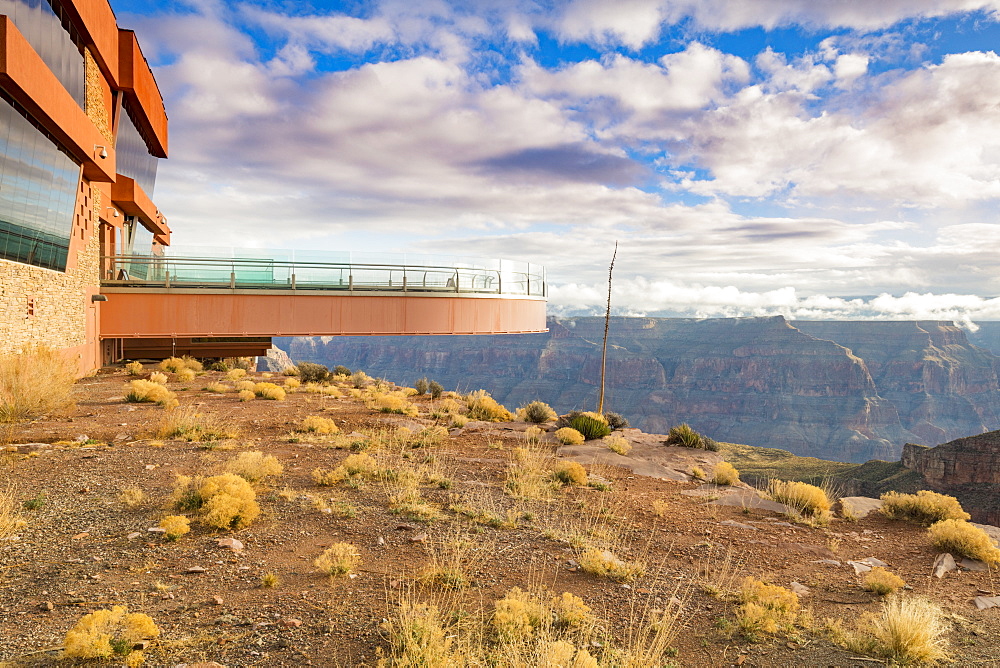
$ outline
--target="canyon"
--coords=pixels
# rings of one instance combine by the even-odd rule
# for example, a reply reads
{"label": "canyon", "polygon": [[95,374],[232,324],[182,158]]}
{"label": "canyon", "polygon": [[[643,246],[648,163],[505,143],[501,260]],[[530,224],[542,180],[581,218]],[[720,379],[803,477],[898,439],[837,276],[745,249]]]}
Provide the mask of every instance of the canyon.
{"label": "canyon", "polygon": [[[612,317],[608,348],[605,410],[617,411],[646,433],[663,433],[682,421],[716,440],[785,449],[797,454],[838,461],[899,460],[906,442],[930,446],[1000,428],[1000,358],[988,348],[973,343],[965,330],[945,321],[791,321],[778,317],[697,319]],[[593,410],[597,402],[604,321],[603,317],[549,318],[547,333],[519,335],[408,337],[323,337],[274,340],[293,360],[345,366],[407,385],[425,376],[454,391],[485,389],[511,409],[539,398],[560,412],[578,409]],[[1000,323],[984,323],[973,336],[983,346],[1000,345]]]}

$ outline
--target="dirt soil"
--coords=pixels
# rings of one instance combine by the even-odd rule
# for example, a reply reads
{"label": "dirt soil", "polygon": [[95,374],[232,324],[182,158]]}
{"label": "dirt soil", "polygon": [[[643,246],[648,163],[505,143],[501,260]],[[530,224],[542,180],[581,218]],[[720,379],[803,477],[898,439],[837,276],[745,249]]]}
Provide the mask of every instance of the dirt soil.
{"label": "dirt soil", "polygon": [[[398,468],[430,464],[439,474],[437,484],[423,484],[421,494],[442,512],[440,520],[422,521],[392,512],[387,501],[392,483],[374,480],[352,486],[320,487],[310,476],[315,468],[334,468],[362,439],[299,435],[292,430],[308,415],[333,418],[343,434],[383,434],[399,423],[418,431],[438,402],[414,396],[421,417],[387,416],[367,407],[362,398],[331,398],[302,391],[290,392],[284,401],[239,401],[235,393],[213,394],[200,389],[225,374],[212,371],[186,383],[168,382],[182,403],[238,432],[238,438],[203,443],[155,438],[167,411],[156,405],[124,402],[126,375],[122,369],[108,369],[76,384],[76,406],[69,414],[17,425],[0,463],[0,491],[13,490],[27,525],[0,544],[0,666],[66,664],[61,654],[65,634],[85,613],[119,604],[151,616],[163,634],[145,651],[146,665],[167,666],[213,661],[226,666],[371,666],[390,649],[381,625],[403,597],[450,597],[454,606],[486,616],[511,587],[543,587],[580,596],[607,624],[607,633],[622,638],[640,610],[682,605],[672,664],[683,666],[870,666],[880,663],[835,646],[822,630],[823,619],[839,619],[849,626],[864,613],[878,611],[881,598],[861,588],[860,578],[845,561],[874,557],[884,561],[920,595],[929,596],[948,611],[950,652],[957,666],[996,665],[1000,651],[1000,608],[976,610],[974,597],[1000,595],[997,571],[930,574],[936,556],[922,528],[873,514],[855,522],[835,518],[827,527],[804,526],[765,508],[713,505],[697,480],[672,474],[652,477],[634,471],[689,471],[699,460],[710,476],[713,458],[657,459],[654,466],[619,467],[600,462],[587,467],[605,485],[566,487],[547,501],[518,501],[505,490],[506,473],[514,449],[525,444],[524,423],[471,423],[432,447],[368,450],[369,454]],[[277,456],[285,472],[256,488],[262,516],[241,531],[216,531],[194,521],[191,532],[173,542],[150,530],[167,514],[176,475],[213,475],[244,449]],[[708,593],[733,587],[748,574],[788,588],[794,581],[809,588],[801,603],[812,610],[813,626],[749,641],[732,630],[738,602]],[[419,581],[435,546],[457,531],[474,536],[481,546],[468,560],[471,586],[447,593]],[[625,585],[579,569],[580,550],[566,535],[588,534],[624,559],[644,560],[647,574]],[[332,578],[318,572],[312,561],[328,546],[341,540],[356,545],[362,563],[353,575]],[[145,498],[132,508],[119,499],[122,489],[140,488]],[[477,521],[461,510],[471,507],[510,522]],[[632,459],[656,444],[649,436],[637,435]],[[219,538],[237,538],[244,549],[219,547]],[[279,577],[277,586],[264,586],[262,578],[271,572]]]}

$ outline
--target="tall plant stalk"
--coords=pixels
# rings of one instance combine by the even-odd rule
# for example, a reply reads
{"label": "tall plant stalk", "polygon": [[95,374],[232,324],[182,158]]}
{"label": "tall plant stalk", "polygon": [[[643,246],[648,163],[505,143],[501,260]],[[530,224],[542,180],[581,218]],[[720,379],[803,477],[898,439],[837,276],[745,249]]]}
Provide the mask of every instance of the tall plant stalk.
{"label": "tall plant stalk", "polygon": [[613,254],[609,269],[608,288],[608,294],[605,321],[602,353],[600,386],[597,410],[598,415],[603,415],[605,392],[606,362],[607,354],[607,347],[609,327],[612,290],[612,277],[614,264],[616,257],[618,244],[616,240]]}

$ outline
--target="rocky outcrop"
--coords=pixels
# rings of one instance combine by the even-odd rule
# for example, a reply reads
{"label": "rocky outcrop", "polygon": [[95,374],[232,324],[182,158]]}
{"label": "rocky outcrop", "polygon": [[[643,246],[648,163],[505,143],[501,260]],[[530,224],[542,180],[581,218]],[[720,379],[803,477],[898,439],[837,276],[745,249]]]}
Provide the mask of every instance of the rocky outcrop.
{"label": "rocky outcrop", "polygon": [[296,365],[285,351],[273,345],[267,352],[266,356],[257,358],[257,371],[280,372],[289,367]]}
{"label": "rocky outcrop", "polygon": [[[779,316],[763,318],[699,319],[612,318],[608,356],[606,409],[619,411],[645,432],[662,433],[682,421],[718,440],[782,448],[801,455],[856,462],[874,458],[897,461],[905,442],[932,443],[1000,427],[1000,360],[990,352],[970,345],[962,329],[940,322],[789,322]],[[297,361],[315,361],[330,365],[342,364],[407,385],[425,375],[455,390],[486,389],[511,408],[540,398],[561,412],[595,407],[599,381],[603,318],[549,319],[549,333],[528,335],[411,337],[330,337],[275,340]]]}
{"label": "rocky outcrop", "polygon": [[931,448],[910,444],[904,447],[902,462],[904,466],[921,474],[923,487],[956,496],[975,521],[991,524],[1000,524],[1000,430],[959,439]]}

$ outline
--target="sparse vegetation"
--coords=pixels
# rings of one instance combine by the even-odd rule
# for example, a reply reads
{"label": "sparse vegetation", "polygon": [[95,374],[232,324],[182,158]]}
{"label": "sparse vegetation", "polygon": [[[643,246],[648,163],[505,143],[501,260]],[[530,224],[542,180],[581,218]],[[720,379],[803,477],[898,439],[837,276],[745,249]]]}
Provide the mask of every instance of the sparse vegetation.
{"label": "sparse vegetation", "polygon": [[71,392],[75,379],[75,369],[72,363],[59,352],[46,348],[35,348],[20,353],[0,356],[0,423],[10,423],[29,419],[66,409],[72,405]]}
{"label": "sparse vegetation", "polygon": [[352,370],[344,365],[336,365],[332,371],[333,375],[340,376],[348,377],[352,375]]}
{"label": "sparse vegetation", "polygon": [[286,397],[286,393],[284,389],[274,383],[266,382],[254,383],[253,392],[256,397],[270,400],[283,401]]}
{"label": "sparse vegetation", "polygon": [[621,436],[615,435],[610,435],[605,437],[604,441],[608,448],[615,453],[626,457],[632,449],[632,447],[628,440]]}
{"label": "sparse vegetation", "polygon": [[746,639],[752,641],[759,640],[759,633],[774,634],[780,632],[790,632],[794,629],[800,606],[798,596],[793,592],[777,585],[768,584],[752,577],[745,577],[738,594],[741,604],[737,616],[737,627]]}
{"label": "sparse vegetation", "polygon": [[266,588],[273,588],[280,584],[280,579],[278,575],[272,571],[270,571],[261,575],[261,585]]}
{"label": "sparse vegetation", "polygon": [[241,402],[245,402],[254,400],[256,396],[252,390],[248,389],[243,389],[238,392],[237,396]]}
{"label": "sparse vegetation", "polygon": [[773,480],[768,487],[768,492],[775,501],[785,504],[805,516],[817,519],[828,518],[832,503],[827,494],[822,488],[802,482]]}
{"label": "sparse vegetation", "polygon": [[922,597],[908,597],[893,596],[884,601],[878,614],[866,613],[860,620],[857,633],[848,636],[845,643],[851,650],[885,658],[892,663],[902,665],[918,664],[931,665],[948,660],[946,633],[948,629],[944,613],[939,606]]}
{"label": "sparse vegetation", "polygon": [[587,472],[584,466],[577,462],[573,461],[560,461],[554,467],[552,473],[553,479],[562,485],[586,485],[588,478]]}
{"label": "sparse vegetation", "polygon": [[946,519],[931,525],[928,530],[932,544],[937,550],[993,564],[1000,564],[1000,551],[986,532],[964,520],[954,519]]}
{"label": "sparse vegetation", "polygon": [[161,419],[155,437],[163,439],[181,439],[191,442],[198,442],[217,441],[235,438],[239,435],[236,430],[217,415],[204,414],[197,412],[193,405],[168,411]]}
{"label": "sparse vegetation", "polygon": [[284,381],[284,385],[287,391],[292,391],[300,387],[301,383],[299,379],[294,377],[287,377]]}
{"label": "sparse vegetation", "polygon": [[467,411],[468,417],[472,420],[492,421],[493,422],[508,421],[513,419],[511,413],[494,399],[485,390],[478,390],[471,393],[466,397]]}
{"label": "sparse vegetation", "polygon": [[575,415],[569,422],[569,426],[583,435],[586,440],[602,438],[611,433],[611,429],[603,415],[591,412],[582,412]]}
{"label": "sparse vegetation", "polygon": [[125,395],[126,402],[133,403],[154,403],[169,408],[173,408],[177,406],[178,402],[175,394],[169,390],[163,385],[149,380],[137,379],[129,382],[129,388]]}
{"label": "sparse vegetation", "polygon": [[118,500],[130,509],[138,507],[141,504],[145,497],[142,489],[136,486],[130,486],[122,489],[118,496]]}
{"label": "sparse vegetation", "polygon": [[20,517],[19,505],[16,499],[16,494],[15,489],[11,484],[4,488],[0,488],[0,539],[14,535],[17,531],[26,526],[26,522]]}
{"label": "sparse vegetation", "polygon": [[614,431],[630,428],[629,421],[624,416],[619,413],[610,411],[603,414],[610,428]]}
{"label": "sparse vegetation", "polygon": [[586,439],[583,434],[571,427],[564,427],[557,430],[554,433],[555,438],[565,445],[576,445],[584,443]]}
{"label": "sparse vegetation", "polygon": [[665,444],[669,446],[675,446],[693,448],[698,448],[712,451],[716,451],[720,448],[715,441],[698,433],[686,423],[670,428]]}
{"label": "sparse vegetation", "polygon": [[419,379],[415,382],[414,387],[418,396],[421,396],[427,394],[429,387],[429,383],[428,378],[424,377]]}
{"label": "sparse vegetation", "polygon": [[211,393],[217,393],[221,394],[226,393],[232,390],[232,387],[220,382],[214,381],[209,383],[204,387],[204,391]]}
{"label": "sparse vegetation", "polygon": [[244,378],[247,374],[246,370],[241,368],[234,368],[226,372],[226,379],[232,382],[238,381]]}
{"label": "sparse vegetation", "polygon": [[521,421],[540,424],[556,420],[558,416],[554,410],[547,404],[541,401],[536,400],[529,403],[518,409],[516,413],[516,418]]}
{"label": "sparse vegetation", "polygon": [[[735,467],[731,464],[723,461],[716,465],[711,482],[717,485],[731,486],[736,484],[740,479],[739,473]],[[694,475],[694,469],[691,474]],[[704,471],[701,476],[704,477]]]}
{"label": "sparse vegetation", "polygon": [[340,430],[332,419],[315,416],[307,416],[294,431],[305,433],[332,434],[337,434]]}
{"label": "sparse vegetation", "polygon": [[103,609],[84,615],[64,637],[64,652],[66,657],[72,659],[107,659],[116,655],[128,658],[128,665],[138,665],[142,662],[141,653],[138,658],[130,656],[136,644],[159,636],[160,632],[150,616],[140,613],[129,613],[126,606],[114,606],[111,610]]}
{"label": "sparse vegetation", "polygon": [[581,569],[586,572],[611,579],[618,582],[630,582],[645,574],[646,566],[642,561],[625,561],[610,551],[592,547],[584,550],[578,559]]}
{"label": "sparse vegetation", "polygon": [[360,565],[361,559],[354,545],[344,542],[335,542],[313,561],[314,566],[324,573],[332,577],[349,574]]}
{"label": "sparse vegetation", "polygon": [[137,361],[132,361],[125,364],[124,368],[127,373],[132,376],[140,376],[144,374],[144,367],[142,363]]}
{"label": "sparse vegetation", "polygon": [[180,515],[171,515],[163,518],[159,525],[165,532],[165,537],[169,540],[173,541],[190,532],[190,521],[186,516]]}
{"label": "sparse vegetation", "polygon": [[942,520],[970,520],[970,515],[963,510],[958,500],[954,497],[922,489],[915,494],[904,494],[896,492],[887,492],[880,497],[883,504],[880,510],[883,514],[892,519],[906,520],[929,525]]}
{"label": "sparse vegetation", "polygon": [[444,389],[442,385],[436,381],[430,381],[428,385],[428,391],[433,399],[439,399],[443,395]]}
{"label": "sparse vegetation", "polygon": [[165,386],[169,379],[166,374],[155,371],[150,373],[148,380],[150,382]]}

